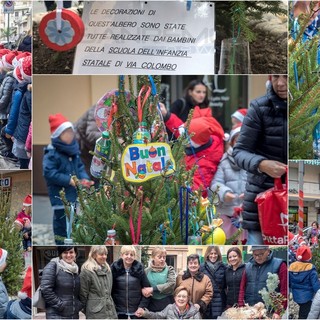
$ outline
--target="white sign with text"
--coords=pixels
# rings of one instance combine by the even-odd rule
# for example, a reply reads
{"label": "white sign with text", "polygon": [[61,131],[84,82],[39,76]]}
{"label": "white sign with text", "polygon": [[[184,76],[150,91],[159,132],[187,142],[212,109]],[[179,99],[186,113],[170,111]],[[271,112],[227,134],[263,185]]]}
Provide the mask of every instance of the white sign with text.
{"label": "white sign with text", "polygon": [[191,74],[201,74],[214,73],[215,40],[214,4],[206,2],[192,2],[188,11],[186,2],[173,1],[85,1],[82,19],[85,25],[85,34],[83,39],[77,47],[74,65],[73,74]]}

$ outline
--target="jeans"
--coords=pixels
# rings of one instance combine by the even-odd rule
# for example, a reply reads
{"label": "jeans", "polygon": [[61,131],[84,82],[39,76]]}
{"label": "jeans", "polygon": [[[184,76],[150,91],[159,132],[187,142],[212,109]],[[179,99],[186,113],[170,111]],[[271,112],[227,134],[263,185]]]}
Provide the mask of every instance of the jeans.
{"label": "jeans", "polygon": [[263,239],[261,233],[261,231],[253,230],[248,230],[248,238],[247,245],[263,245]]}
{"label": "jeans", "polygon": [[54,209],[53,218],[53,228],[55,239],[55,240],[56,245],[62,245],[64,244],[64,240],[67,236],[66,229],[66,217],[64,209]]}

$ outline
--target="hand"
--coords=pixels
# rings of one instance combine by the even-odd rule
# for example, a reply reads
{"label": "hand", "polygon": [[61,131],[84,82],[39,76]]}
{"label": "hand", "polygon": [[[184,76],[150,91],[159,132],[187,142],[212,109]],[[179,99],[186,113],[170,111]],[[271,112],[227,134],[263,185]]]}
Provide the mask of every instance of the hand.
{"label": "hand", "polygon": [[160,110],[162,114],[163,118],[164,117],[167,115],[167,111],[166,107],[163,103],[159,102]]}
{"label": "hand", "polygon": [[142,317],[144,314],[144,309],[140,307],[139,307],[135,313],[135,316],[140,317]]}
{"label": "hand", "polygon": [[6,133],[5,132],[5,136],[8,140],[9,139],[12,137],[10,134]]}
{"label": "hand", "polygon": [[243,193],[239,195],[239,199],[243,200],[245,195],[244,193]]}
{"label": "hand", "polygon": [[194,307],[198,310],[200,310],[200,305],[198,304],[194,304]]}
{"label": "hand", "polygon": [[230,192],[226,192],[224,197],[224,201],[227,202],[231,202],[238,196],[235,194]]}
{"label": "hand", "polygon": [[28,232],[27,232],[23,234],[23,238],[26,239],[30,238],[29,237]]}
{"label": "hand", "polygon": [[259,170],[264,173],[265,173],[271,177],[274,178],[280,178],[286,171],[287,165],[283,163],[277,161],[271,160],[264,160],[260,162],[259,166]]}
{"label": "hand", "polygon": [[146,288],[142,288],[142,292],[143,296],[147,298],[151,296],[152,296],[153,290],[153,288],[151,287],[144,287]]}
{"label": "hand", "polygon": [[73,186],[74,188],[75,186],[75,181],[71,178],[70,177],[69,185]]}
{"label": "hand", "polygon": [[276,313],[274,313],[272,317],[272,319],[281,319],[281,316]]}

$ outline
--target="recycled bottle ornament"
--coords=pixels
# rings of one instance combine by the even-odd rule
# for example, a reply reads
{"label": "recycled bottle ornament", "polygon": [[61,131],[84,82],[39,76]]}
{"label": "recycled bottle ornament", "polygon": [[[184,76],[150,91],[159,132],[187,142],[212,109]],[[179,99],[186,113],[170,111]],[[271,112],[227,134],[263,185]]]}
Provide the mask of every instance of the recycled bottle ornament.
{"label": "recycled bottle ornament", "polygon": [[[109,119],[110,115],[112,118],[112,109],[113,103],[117,101],[119,94],[120,93],[118,89],[114,89],[112,90],[107,92],[104,96],[100,98],[96,105],[94,116],[98,129],[102,132],[106,130],[111,130],[112,128],[111,122]],[[130,92],[126,91],[124,91],[125,96],[127,104],[128,104],[130,108],[130,102],[131,97]]]}
{"label": "recycled bottle ornament", "polygon": [[151,136],[149,132],[146,128],[146,122],[140,122],[139,125],[138,129],[134,132],[133,137],[133,144],[141,144],[145,143],[145,144],[151,141]]}
{"label": "recycled bottle ornament", "polygon": [[224,245],[226,241],[226,236],[222,228],[218,227],[215,227],[211,235],[205,240],[203,244],[208,245],[212,245],[210,244],[217,245]]}
{"label": "recycled bottle ornament", "polygon": [[115,229],[111,229],[107,231],[107,237],[105,241],[105,245],[118,245],[120,244],[118,240],[116,240],[116,231]]}
{"label": "recycled bottle ornament", "polygon": [[75,13],[69,10],[63,9],[58,9],[45,15],[42,19],[39,25],[39,34],[43,42],[47,47],[56,51],[66,51],[71,49],[75,47],[83,39],[85,28],[82,19]]}

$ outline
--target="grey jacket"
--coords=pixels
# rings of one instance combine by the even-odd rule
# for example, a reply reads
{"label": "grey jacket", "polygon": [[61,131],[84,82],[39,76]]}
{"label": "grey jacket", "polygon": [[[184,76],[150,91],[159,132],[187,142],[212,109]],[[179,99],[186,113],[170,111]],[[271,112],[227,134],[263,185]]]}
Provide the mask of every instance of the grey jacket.
{"label": "grey jacket", "polygon": [[225,193],[229,192],[239,195],[245,192],[245,188],[247,177],[247,172],[236,165],[232,156],[232,148],[230,148],[223,156],[218,167],[217,171],[211,184],[211,190],[216,190],[219,186],[219,190],[218,194],[221,202],[218,207],[219,214],[224,214],[228,216],[233,216],[233,207],[241,205],[240,201],[236,199],[231,202],[224,202]]}
{"label": "grey jacket", "polygon": [[92,272],[86,269],[82,269],[80,276],[80,300],[85,307],[85,313],[87,319],[117,319],[117,315],[115,307],[113,300],[111,296],[112,286],[112,282],[113,282],[111,270],[105,268],[100,270],[96,270]]}
{"label": "grey jacket", "polygon": [[159,312],[151,312],[147,310],[145,310],[145,312],[143,316],[144,318],[155,319],[202,319],[198,310],[194,306],[191,302],[190,307],[187,312],[184,313],[179,315],[178,312],[177,308],[175,304],[170,304],[163,310]]}

